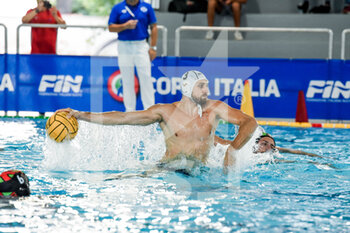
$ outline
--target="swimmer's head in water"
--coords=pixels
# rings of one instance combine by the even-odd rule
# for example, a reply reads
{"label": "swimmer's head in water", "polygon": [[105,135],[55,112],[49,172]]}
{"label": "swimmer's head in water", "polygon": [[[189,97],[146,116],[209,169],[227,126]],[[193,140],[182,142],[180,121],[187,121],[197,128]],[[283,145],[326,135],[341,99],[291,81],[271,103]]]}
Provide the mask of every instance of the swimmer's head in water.
{"label": "swimmer's head in water", "polygon": [[274,152],[276,149],[276,144],[274,139],[271,135],[267,133],[263,133],[261,136],[256,139],[256,144],[254,148],[254,153],[262,153],[270,151]]}
{"label": "swimmer's head in water", "polygon": [[30,194],[29,182],[28,178],[22,171],[16,170],[10,170],[4,172],[0,174],[0,197],[16,197],[29,196]]}
{"label": "swimmer's head in water", "polygon": [[192,99],[192,95],[193,89],[197,81],[201,80],[205,80],[208,81],[204,74],[198,71],[192,70],[187,72],[182,76],[182,93],[183,95],[188,97],[188,98]]}

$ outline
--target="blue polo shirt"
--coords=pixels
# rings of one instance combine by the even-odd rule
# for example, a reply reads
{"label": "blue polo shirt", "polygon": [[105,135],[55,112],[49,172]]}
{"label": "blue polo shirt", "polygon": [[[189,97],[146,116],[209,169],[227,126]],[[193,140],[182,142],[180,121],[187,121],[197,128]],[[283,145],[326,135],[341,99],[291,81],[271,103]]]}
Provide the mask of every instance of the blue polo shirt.
{"label": "blue polo shirt", "polygon": [[[134,6],[129,5],[124,1],[118,4],[113,7],[109,17],[108,25],[115,24],[122,24],[128,21],[128,20],[132,20],[137,19],[138,21],[137,25],[135,29],[127,29],[122,31],[118,33],[118,39],[123,41],[138,40],[143,40],[149,37],[148,30],[148,25],[156,23],[156,17],[153,9],[151,5],[140,0],[138,4]],[[135,17],[134,17],[128,12],[127,7],[128,7]]]}

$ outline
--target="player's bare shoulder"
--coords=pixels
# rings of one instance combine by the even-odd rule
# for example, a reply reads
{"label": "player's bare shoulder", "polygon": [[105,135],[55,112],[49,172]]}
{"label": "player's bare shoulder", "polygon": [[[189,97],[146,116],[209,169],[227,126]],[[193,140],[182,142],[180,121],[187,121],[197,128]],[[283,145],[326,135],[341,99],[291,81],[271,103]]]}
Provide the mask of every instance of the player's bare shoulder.
{"label": "player's bare shoulder", "polygon": [[213,112],[220,111],[220,108],[224,107],[226,104],[223,102],[219,100],[214,100],[208,99],[208,100],[204,109],[206,111]]}
{"label": "player's bare shoulder", "polygon": [[228,114],[230,107],[225,103],[219,100],[208,100],[205,109],[204,107],[204,111],[208,113],[212,118],[221,119],[223,114],[226,115]]}
{"label": "player's bare shoulder", "polygon": [[168,115],[172,113],[176,108],[176,104],[177,102],[173,103],[167,104],[158,104],[154,105],[148,109],[150,110],[154,113],[158,114],[162,116],[163,119],[165,115]]}
{"label": "player's bare shoulder", "polygon": [[151,107],[156,107],[158,110],[163,111],[173,111],[176,107],[178,103],[179,102],[173,102],[175,103],[163,104],[157,104]]}

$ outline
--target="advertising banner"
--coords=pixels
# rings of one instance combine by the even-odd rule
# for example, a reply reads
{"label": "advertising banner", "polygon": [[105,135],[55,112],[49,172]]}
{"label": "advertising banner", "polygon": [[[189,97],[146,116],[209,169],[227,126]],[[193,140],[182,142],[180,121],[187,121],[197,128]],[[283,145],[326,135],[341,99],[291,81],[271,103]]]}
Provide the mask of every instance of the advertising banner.
{"label": "advertising banner", "polygon": [[[241,103],[244,81],[248,80],[250,84],[255,116],[263,118],[295,118],[298,94],[301,89],[305,95],[309,119],[319,119],[350,120],[350,63],[341,60],[303,59],[255,59],[219,58],[159,57],[152,63],[152,78],[157,103],[170,103],[181,100],[181,75],[189,70],[198,70],[204,73],[209,81],[210,94],[209,98],[222,100],[234,108],[239,108]],[[70,107],[74,109],[97,112],[118,110],[124,112],[123,97],[123,88],[117,57],[109,57],[67,56],[45,55],[0,55],[0,86],[0,110],[52,112],[60,108]],[[137,110],[143,109],[137,73],[135,71],[135,92],[137,96]]]}

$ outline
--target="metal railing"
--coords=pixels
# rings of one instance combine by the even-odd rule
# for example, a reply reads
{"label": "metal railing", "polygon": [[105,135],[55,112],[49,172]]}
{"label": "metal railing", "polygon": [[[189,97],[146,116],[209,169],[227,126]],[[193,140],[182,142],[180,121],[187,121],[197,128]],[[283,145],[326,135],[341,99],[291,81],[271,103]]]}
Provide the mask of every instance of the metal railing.
{"label": "metal railing", "polygon": [[350,33],[350,29],[345,29],[342,31],[341,40],[341,59],[344,60],[345,60],[346,50],[345,48],[346,36],[347,33]]}
{"label": "metal railing", "polygon": [[175,32],[175,56],[180,56],[180,35],[181,31],[209,31],[207,30],[216,31],[232,31],[255,32],[295,32],[316,33],[327,33],[329,34],[328,43],[328,59],[332,59],[333,45],[333,32],[331,29],[321,28],[275,28],[253,27],[219,27],[197,26],[182,26],[178,28],[177,28]]}
{"label": "metal railing", "polygon": [[[17,30],[16,49],[16,53],[19,54],[20,30],[21,27],[25,27],[44,28],[80,28],[99,29],[108,29],[108,26],[94,25],[74,25],[56,24],[21,24],[17,26]],[[161,25],[157,25],[158,29],[162,30],[163,42],[162,40],[163,52],[164,55],[161,56],[166,56],[167,54],[167,28]]]}
{"label": "metal railing", "polygon": [[7,28],[4,24],[0,23],[0,26],[4,28],[4,52],[6,55],[8,51],[8,47],[7,34]]}
{"label": "metal railing", "polygon": [[157,28],[162,31],[162,55],[160,56],[167,56],[167,45],[168,35],[168,31],[166,27],[162,25],[157,25]]}
{"label": "metal railing", "polygon": [[81,28],[100,29],[104,29],[108,28],[106,26],[102,26],[84,25],[74,25],[56,24],[21,24],[17,26],[17,30],[16,49],[16,53],[19,54],[19,50],[20,32],[20,28],[22,27],[26,27],[43,28]]}

